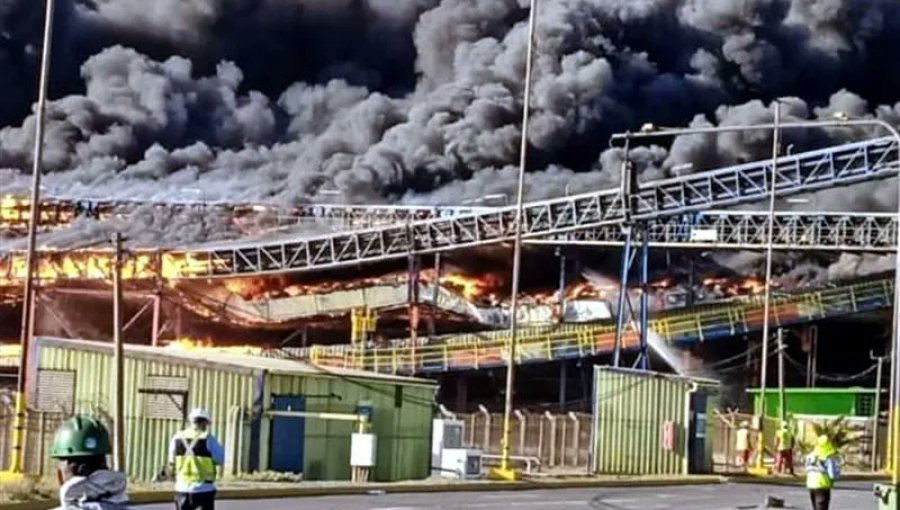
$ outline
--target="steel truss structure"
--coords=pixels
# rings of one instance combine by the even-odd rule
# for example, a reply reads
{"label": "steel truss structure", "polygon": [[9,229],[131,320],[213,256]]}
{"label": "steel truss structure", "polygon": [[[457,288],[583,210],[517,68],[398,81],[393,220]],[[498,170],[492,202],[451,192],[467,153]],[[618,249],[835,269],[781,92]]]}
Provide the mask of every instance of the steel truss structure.
{"label": "steel truss structure", "polygon": [[[773,243],[777,250],[850,251],[892,253],[896,251],[896,214],[884,214],[806,212],[791,211],[775,213],[773,220]],[[732,249],[765,249],[768,213],[760,211],[706,211],[690,215],[657,218],[643,225],[638,235],[642,238],[646,235],[650,246],[656,248]],[[529,240],[530,244],[555,244],[603,246],[623,246],[627,238],[620,225],[604,225],[592,229],[570,232],[536,240]]]}
{"label": "steel truss structure", "polygon": [[[327,220],[343,226],[360,228],[436,218],[442,218],[485,211],[492,208],[479,206],[474,207],[429,205],[366,205],[312,204],[289,207],[266,204],[193,201],[157,201],[90,199],[74,199],[62,197],[49,197],[41,200],[40,225],[43,229],[63,227],[80,217],[104,220],[119,216],[127,216],[141,210],[156,210],[174,213],[192,211],[212,215],[224,215],[237,220],[252,217],[272,217],[284,224],[306,220]],[[0,229],[18,233],[25,232],[30,214],[28,198],[0,197]]]}
{"label": "steel truss structure", "polygon": [[[621,190],[613,189],[530,203],[525,206],[522,227],[525,238],[539,238],[604,226],[654,220],[658,218],[759,200],[767,196],[771,187],[770,178],[774,174],[775,194],[784,196],[894,176],[898,168],[895,156],[891,157],[896,148],[889,137],[842,145],[780,158],[773,173],[770,161],[749,163],[675,178],[643,183],[627,194]],[[407,222],[383,227],[284,241],[248,244],[242,243],[170,253],[170,256],[190,259],[177,276],[183,278],[201,278],[263,274],[332,268],[393,259],[407,256],[490,244],[510,240],[515,230],[515,207],[499,207],[494,209],[440,219]]]}

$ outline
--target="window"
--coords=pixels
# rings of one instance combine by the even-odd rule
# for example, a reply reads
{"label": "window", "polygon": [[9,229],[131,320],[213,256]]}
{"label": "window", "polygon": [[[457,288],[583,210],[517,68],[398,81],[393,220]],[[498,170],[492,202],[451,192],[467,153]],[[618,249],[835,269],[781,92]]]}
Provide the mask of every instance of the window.
{"label": "window", "polygon": [[143,395],[143,416],[147,418],[168,419],[181,421],[185,419],[186,413],[188,390],[188,380],[184,377],[163,376],[147,375],[144,386],[138,392]]}
{"label": "window", "polygon": [[75,381],[75,371],[69,371],[51,370],[39,369],[37,376],[36,407],[39,411],[58,412],[70,414],[74,411]]}
{"label": "window", "polygon": [[857,416],[872,416],[875,414],[874,403],[874,395],[865,394],[861,394],[857,396],[856,407],[855,411]]}

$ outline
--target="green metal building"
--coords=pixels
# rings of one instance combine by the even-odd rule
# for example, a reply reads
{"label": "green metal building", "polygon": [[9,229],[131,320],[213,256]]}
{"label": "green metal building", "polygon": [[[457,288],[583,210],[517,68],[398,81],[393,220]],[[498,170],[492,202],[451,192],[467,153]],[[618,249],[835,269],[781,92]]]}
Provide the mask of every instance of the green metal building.
{"label": "green metal building", "polygon": [[[426,380],[339,369],[323,368],[297,361],[201,350],[184,351],[126,344],[124,351],[125,364],[126,472],[136,479],[151,479],[165,463],[169,440],[182,426],[191,407],[206,407],[213,417],[212,430],[227,450],[223,473],[234,474],[251,471],[301,472],[306,480],[350,480],[350,439],[356,423],[324,418],[272,416],[269,412],[275,410],[320,413],[371,414],[371,432],[377,435],[376,466],[370,478],[376,482],[426,478],[429,472],[431,423],[436,385]],[[113,394],[113,347],[108,343],[38,337],[32,346],[29,358],[30,406],[33,410],[63,415],[79,412],[95,413],[109,420]]]}
{"label": "green metal building", "polygon": [[595,473],[642,475],[676,475],[712,472],[712,443],[707,433],[707,422],[717,404],[719,385],[716,381],[675,376],[653,372],[605,367],[596,367],[594,380],[595,396],[593,415],[593,469]]}
{"label": "green metal building", "polygon": [[[873,388],[785,388],[785,410],[787,415],[845,416],[850,417],[874,417],[877,413],[875,406],[877,390]],[[775,419],[780,418],[780,396],[777,388],[769,388],[766,392],[766,416]],[[751,395],[753,409],[758,410],[762,401],[759,389],[750,389],[746,391]]]}

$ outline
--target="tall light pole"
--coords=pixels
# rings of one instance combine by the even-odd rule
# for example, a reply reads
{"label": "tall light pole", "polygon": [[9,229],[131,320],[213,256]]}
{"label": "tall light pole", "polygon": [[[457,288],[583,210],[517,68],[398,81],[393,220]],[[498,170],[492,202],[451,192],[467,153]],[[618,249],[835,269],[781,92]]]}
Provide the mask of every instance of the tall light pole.
{"label": "tall light pole", "polygon": [[[771,130],[826,128],[871,127],[879,127],[889,132],[896,144],[898,171],[898,197],[897,214],[900,219],[900,132],[888,122],[878,119],[851,119],[839,112],[833,115],[833,120],[786,122],[747,125],[692,128],[659,128],[651,124],[645,124],[638,133],[627,132],[613,135],[610,141],[611,145],[620,140],[624,141],[695,134],[714,134],[732,132]],[[897,467],[900,460],[900,389],[896,383],[900,378],[900,221],[898,221],[896,236],[896,267],[894,281],[894,300],[892,324],[892,351],[890,432],[890,454],[892,473],[892,482],[895,487],[900,481],[900,471]],[[767,346],[767,339],[763,337],[763,346]],[[763,373],[761,377],[764,382],[767,374]],[[762,359],[765,367],[766,353]],[[764,321],[768,320],[767,312]]]}
{"label": "tall light pole", "polygon": [[26,406],[26,399],[29,343],[33,335],[34,317],[34,279],[36,260],[36,232],[40,217],[40,194],[45,116],[51,56],[52,34],[55,0],[45,0],[45,19],[37,105],[35,113],[35,135],[32,166],[32,178],[30,210],[27,238],[26,275],[23,293],[23,309],[20,341],[21,351],[18,374],[13,431],[13,447],[9,470],[13,473],[21,473],[24,461],[24,434]]}
{"label": "tall light pole", "polygon": [[758,473],[764,470],[765,439],[765,425],[767,402],[766,398],[769,350],[770,306],[773,248],[773,236],[776,188],[776,180],[779,149],[780,102],[775,99],[774,104],[772,157],[770,178],[769,204],[767,222],[763,315],[761,366],[760,391],[760,404],[757,417],[760,437],[757,443],[757,454],[755,471]]}
{"label": "tall light pole", "polygon": [[491,472],[493,478],[515,480],[519,474],[510,465],[511,428],[518,329],[517,324],[517,311],[520,274],[525,173],[526,169],[533,57],[535,38],[538,0],[530,0],[530,7],[523,97],[522,124],[516,205],[510,309],[510,337],[507,353],[507,370],[501,450],[501,466]]}

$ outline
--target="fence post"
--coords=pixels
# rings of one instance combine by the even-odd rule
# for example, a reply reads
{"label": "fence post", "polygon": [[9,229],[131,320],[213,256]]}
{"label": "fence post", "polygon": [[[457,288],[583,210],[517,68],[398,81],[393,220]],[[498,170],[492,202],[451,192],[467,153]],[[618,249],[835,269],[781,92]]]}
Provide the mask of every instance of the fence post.
{"label": "fence post", "polygon": [[526,427],[527,423],[526,415],[520,410],[515,410],[514,413],[519,423],[519,454],[525,456]]}
{"label": "fence post", "polygon": [[491,432],[491,416],[486,407],[479,405],[478,408],[479,412],[485,416],[485,422],[483,434],[483,439],[482,450],[487,453],[489,451]]}
{"label": "fence post", "polygon": [[572,441],[574,458],[572,466],[577,466],[579,462],[579,456],[580,428],[580,424],[578,418],[574,412],[569,412],[568,414],[570,419],[574,422],[573,429],[573,437]]}
{"label": "fence post", "polygon": [[557,425],[556,420],[558,419],[549,412],[550,411],[545,411],[545,415],[546,419],[550,421],[550,445],[549,460],[548,465],[553,468],[556,464],[556,454],[557,432]]}
{"label": "fence post", "polygon": [[45,447],[46,425],[46,412],[40,410],[39,415],[39,424],[38,461],[38,466],[37,473],[42,476],[44,475],[45,461]]}

